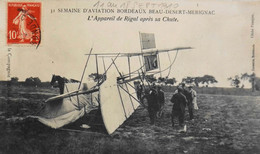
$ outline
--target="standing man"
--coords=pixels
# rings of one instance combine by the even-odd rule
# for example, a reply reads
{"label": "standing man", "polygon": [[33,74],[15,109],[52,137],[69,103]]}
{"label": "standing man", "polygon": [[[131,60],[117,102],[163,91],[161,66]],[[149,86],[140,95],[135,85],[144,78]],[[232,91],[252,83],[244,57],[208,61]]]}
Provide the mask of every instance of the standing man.
{"label": "standing man", "polygon": [[159,107],[159,112],[158,110],[157,116],[158,118],[162,116],[163,112],[163,110],[165,102],[164,92],[162,91],[161,86],[157,86],[157,99]]}
{"label": "standing man", "polygon": [[182,87],[178,87],[178,89],[177,87],[178,93],[174,94],[171,99],[170,101],[173,103],[172,112],[172,125],[174,128],[174,121],[175,117],[178,117],[179,121],[179,124],[182,128],[184,121],[185,107],[187,103],[187,101],[183,93],[183,91]]}
{"label": "standing man", "polygon": [[138,100],[141,100],[143,88],[144,87],[140,84],[138,84],[137,87],[137,96]]}
{"label": "standing man", "polygon": [[197,93],[193,88],[192,86],[187,87],[189,88],[189,92],[191,93],[192,99],[192,104],[194,109],[197,110],[198,110],[197,99]]}
{"label": "standing man", "polygon": [[192,120],[194,118],[193,113],[193,108],[192,99],[192,95],[190,91],[186,89],[185,84],[185,83],[180,84],[182,85],[183,90],[183,94],[184,94],[186,98],[188,103],[187,103],[189,114],[190,120]]}
{"label": "standing man", "polygon": [[149,92],[148,97],[147,95],[148,103],[148,111],[150,119],[150,124],[153,125],[155,124],[156,114],[158,111],[159,107],[157,99],[157,93],[155,88],[153,87],[152,87]]}

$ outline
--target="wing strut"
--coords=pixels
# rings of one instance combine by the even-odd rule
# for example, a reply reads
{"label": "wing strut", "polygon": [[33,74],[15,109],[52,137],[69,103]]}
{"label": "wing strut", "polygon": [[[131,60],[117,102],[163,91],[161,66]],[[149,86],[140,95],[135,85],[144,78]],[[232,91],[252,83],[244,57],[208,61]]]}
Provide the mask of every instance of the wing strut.
{"label": "wing strut", "polygon": [[[78,91],[80,90],[80,85],[81,87],[82,82],[85,72],[86,69],[90,58],[90,55],[88,57],[85,65],[84,68],[81,78],[78,88]],[[78,109],[80,109],[79,98],[77,94]],[[90,54],[92,53],[93,47],[92,47],[90,51]],[[77,93],[78,93],[78,92],[77,92]]]}
{"label": "wing strut", "polygon": [[131,80],[131,74],[130,61],[130,57],[128,55],[127,59],[128,57],[128,62],[129,72],[129,76]]}
{"label": "wing strut", "polygon": [[160,77],[162,77],[161,67],[159,54],[158,52],[157,56],[157,60],[159,67],[160,73]]}
{"label": "wing strut", "polygon": [[[129,98],[131,102],[131,104],[133,108],[133,110],[135,110],[132,99],[130,95],[129,90],[125,81],[125,85],[126,87],[128,92],[127,93],[129,96]],[[124,79],[122,75],[119,71],[119,70],[114,61],[113,62],[114,66],[115,66],[117,71],[122,79],[124,80]],[[122,87],[121,86],[121,88],[122,88]]]}
{"label": "wing strut", "polygon": [[98,61],[97,55],[95,55],[96,63],[96,68],[98,81],[99,83],[99,74]]}
{"label": "wing strut", "polygon": [[[167,52],[170,63],[171,62],[171,58],[169,52]],[[171,71],[171,67],[170,66],[169,71],[167,75],[167,79],[168,77],[169,76]]]}
{"label": "wing strut", "polygon": [[[140,103],[141,102],[137,99],[125,89],[120,85],[118,86],[122,88],[121,89],[125,91],[125,92],[129,94],[129,96],[136,100],[136,101]],[[131,85],[128,83],[127,83],[127,84]]]}
{"label": "wing strut", "polygon": [[104,68],[104,72],[106,69],[105,62],[104,61],[104,57],[102,57],[103,66]]}
{"label": "wing strut", "polygon": [[93,46],[90,51],[90,54],[89,54],[84,68],[80,82],[78,89],[79,90],[82,83],[82,82],[85,72],[86,69],[90,58],[91,53],[93,49]]}
{"label": "wing strut", "polygon": [[125,116],[126,120],[127,119],[127,115],[125,109],[124,103],[122,98],[121,93],[119,89],[119,85],[117,85],[117,87],[120,98],[123,109]]}

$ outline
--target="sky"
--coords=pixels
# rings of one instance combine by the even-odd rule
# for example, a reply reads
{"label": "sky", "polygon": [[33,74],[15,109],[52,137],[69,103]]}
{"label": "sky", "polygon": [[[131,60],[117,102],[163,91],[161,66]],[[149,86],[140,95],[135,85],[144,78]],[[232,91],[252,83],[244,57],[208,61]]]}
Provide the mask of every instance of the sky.
{"label": "sky", "polygon": [[[227,78],[243,73],[252,73],[252,46],[254,43],[257,50],[260,46],[256,38],[260,36],[258,28],[260,23],[257,19],[260,14],[259,7],[260,3],[256,2],[208,2],[202,1],[182,2],[176,1],[179,10],[214,10],[216,15],[193,15],[149,14],[100,14],[96,13],[92,14],[82,13],[58,13],[57,8],[92,8],[97,1],[91,1],[87,2],[79,1],[75,2],[61,1],[42,1],[41,27],[42,37],[41,43],[38,49],[30,45],[7,45],[6,42],[6,13],[0,13],[0,34],[1,32],[0,41],[1,48],[0,55],[0,61],[1,67],[0,80],[4,80],[8,79],[6,70],[8,61],[7,55],[9,47],[11,49],[10,68],[11,77],[17,76],[21,81],[31,76],[39,77],[43,81],[50,81],[53,74],[64,76],[68,78],[80,79],[87,58],[86,54],[93,48],[92,53],[108,53],[141,52],[139,32],[148,33],[154,33],[157,49],[181,47],[192,47],[192,50],[185,50],[179,51],[177,58],[170,73],[170,77],[174,77],[180,82],[183,77],[194,76],[213,75],[219,82],[213,86],[226,87],[231,86]],[[179,22],[144,22],[108,21],[102,22],[92,21],[88,21],[88,15],[99,16],[119,16],[163,18],[164,17],[177,18]],[[116,63],[120,69],[124,74],[128,72],[127,58],[117,58]],[[170,65],[168,54],[161,54],[159,58],[163,69]],[[93,56],[89,61],[86,76],[91,73],[95,72],[95,61]],[[137,58],[131,58],[131,69],[134,70],[140,66]],[[254,38],[250,38],[252,26],[252,14],[254,14]],[[6,12],[6,2],[1,1],[0,12]],[[106,66],[111,63],[111,57],[105,59]],[[259,62],[258,51],[256,50],[256,66]],[[174,59],[176,52],[170,52],[170,58]],[[102,59],[99,59],[100,71],[102,71]],[[51,9],[56,9],[56,13],[51,13]],[[165,1],[168,5],[171,1]],[[118,1],[114,3],[119,3],[123,1]],[[168,72],[162,74],[165,76]],[[150,1],[142,1],[145,3]]]}

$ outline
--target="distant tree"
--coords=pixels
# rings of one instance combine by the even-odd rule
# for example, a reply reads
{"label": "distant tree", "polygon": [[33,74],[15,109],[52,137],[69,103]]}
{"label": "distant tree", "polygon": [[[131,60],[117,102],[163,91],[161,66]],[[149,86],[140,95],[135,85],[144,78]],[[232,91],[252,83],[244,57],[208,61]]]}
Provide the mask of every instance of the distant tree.
{"label": "distant tree", "polygon": [[255,77],[255,89],[258,91],[260,91],[260,78],[259,77]]}
{"label": "distant tree", "polygon": [[249,80],[250,76],[248,73],[245,73],[241,74],[241,78],[240,76],[241,80],[245,80],[243,81],[248,80]]}
{"label": "distant tree", "polygon": [[203,78],[201,77],[195,77],[193,81],[197,88],[198,86],[199,88],[199,82],[200,84],[203,80]]}
{"label": "distant tree", "polygon": [[250,74],[246,73],[245,73],[241,74],[240,80],[241,79],[243,81],[247,81],[251,83],[252,90],[253,92],[256,88],[256,84],[255,80],[256,82],[256,77],[254,73]]}
{"label": "distant tree", "polygon": [[159,77],[158,79],[158,83],[165,83],[165,81],[166,79],[162,77]]}
{"label": "distant tree", "polygon": [[239,89],[239,84],[242,82],[237,78],[235,78],[233,82],[237,89],[238,87]]}
{"label": "distant tree", "polygon": [[28,77],[30,78],[26,78],[25,83],[25,85],[29,86],[33,86],[34,82],[33,77]]}
{"label": "distant tree", "polygon": [[187,78],[183,78],[182,81],[183,83],[188,84],[192,84],[194,82],[194,78],[192,77],[185,77]]}
{"label": "distant tree", "polygon": [[41,83],[41,79],[40,81],[39,77],[34,77],[33,80],[34,80],[34,84],[35,86],[39,86]]}
{"label": "distant tree", "polygon": [[241,88],[244,88],[244,82],[247,81],[250,83],[251,83],[252,87],[252,91],[254,91],[256,88],[256,77],[254,73],[250,74],[246,73],[242,73],[241,75],[235,75],[235,77],[231,77],[227,79],[231,82],[231,85],[238,88],[240,85],[241,84],[242,84]]}
{"label": "distant tree", "polygon": [[237,74],[235,77],[231,77],[227,79],[231,82],[231,86],[233,86],[237,88],[239,88],[239,84],[241,83],[240,78]]}
{"label": "distant tree", "polygon": [[10,81],[13,83],[17,83],[19,79],[18,77],[12,77]]}
{"label": "distant tree", "polygon": [[208,75],[204,75],[204,76],[200,78],[202,84],[205,84],[205,82],[207,87],[209,84],[213,84],[218,82],[215,78],[214,76]]}
{"label": "distant tree", "polygon": [[175,78],[167,78],[165,81],[166,86],[168,84],[174,85],[177,81]]}
{"label": "distant tree", "polygon": [[187,77],[182,79],[182,82],[186,84],[195,84],[198,88],[199,86],[199,84],[206,84],[207,87],[208,85],[213,84],[219,82],[214,78],[216,77],[209,75],[205,75],[202,77]]}
{"label": "distant tree", "polygon": [[41,80],[37,77],[28,77],[30,78],[26,78],[25,83],[25,85],[30,86],[39,86],[41,84]]}

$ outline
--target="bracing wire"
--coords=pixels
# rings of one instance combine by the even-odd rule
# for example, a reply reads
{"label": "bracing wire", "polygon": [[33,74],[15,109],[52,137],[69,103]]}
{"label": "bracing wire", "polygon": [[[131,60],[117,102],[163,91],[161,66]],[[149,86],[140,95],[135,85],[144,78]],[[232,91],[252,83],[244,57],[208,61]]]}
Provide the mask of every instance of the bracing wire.
{"label": "bracing wire", "polygon": [[[172,65],[169,69],[168,73],[166,77],[168,78],[169,74],[170,76]],[[170,63],[171,62],[171,58],[169,52],[167,52]],[[176,57],[176,56],[175,55],[175,57]]]}
{"label": "bracing wire", "polygon": [[[167,78],[170,74],[172,67],[176,60],[178,55],[179,50],[177,50],[173,61],[171,62],[170,56],[168,51],[168,54],[169,60],[171,63],[168,67],[161,71],[159,71],[149,74],[152,75],[157,74],[163,72],[167,70],[169,70],[167,76],[166,76]],[[134,71],[129,73],[130,74],[123,75],[125,76],[133,74],[136,72],[140,71],[138,70],[142,70],[142,69],[145,65],[145,64],[138,69]]]}
{"label": "bracing wire", "polygon": [[125,76],[127,76],[135,73],[136,72],[140,71],[138,70],[142,70],[142,68],[146,65],[142,65],[141,67],[136,70],[124,75]]}
{"label": "bracing wire", "polygon": [[[171,64],[165,69],[161,71],[156,71],[158,72],[151,73],[151,75],[157,74],[161,72],[163,72],[169,69],[169,72],[170,72],[172,67],[176,60],[178,55],[178,51],[180,50],[177,50],[175,57]],[[169,75],[170,73],[167,74]]]}

